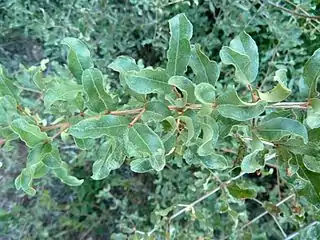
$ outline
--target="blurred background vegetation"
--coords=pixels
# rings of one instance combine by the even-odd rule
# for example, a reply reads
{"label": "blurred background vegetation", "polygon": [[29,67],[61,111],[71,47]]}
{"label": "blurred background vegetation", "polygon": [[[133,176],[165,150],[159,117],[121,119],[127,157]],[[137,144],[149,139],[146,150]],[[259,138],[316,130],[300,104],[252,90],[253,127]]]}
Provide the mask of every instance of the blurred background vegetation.
{"label": "blurred background vegetation", "polygon": [[[1,0],[0,5],[0,63],[14,76],[21,79],[27,78],[26,69],[33,65],[38,65],[42,59],[49,58],[48,74],[61,75],[59,66],[64,65],[66,61],[66,54],[60,43],[64,37],[69,36],[80,38],[88,44],[96,64],[106,75],[111,85],[117,85],[119,77],[107,68],[108,64],[120,55],[129,55],[145,66],[164,66],[169,34],[168,19],[184,11],[194,26],[193,42],[199,42],[210,58],[220,63],[219,50],[226,45],[238,34],[244,30],[251,35],[259,47],[260,61],[259,83],[268,89],[275,70],[285,66],[288,70],[289,87],[295,91],[291,98],[298,100],[304,96],[301,80],[302,67],[308,58],[320,45],[320,19],[310,18],[306,15],[320,15],[320,2],[316,0],[287,0],[279,1],[251,0],[114,0]],[[39,190],[35,197],[29,197],[14,189],[14,180],[25,164],[27,151],[22,143],[14,143],[13,148],[0,148],[0,162],[3,166],[0,170],[0,239],[121,239],[134,238],[135,229],[142,231],[149,231],[157,224],[161,224],[167,213],[172,212],[171,206],[191,202],[203,195],[205,191],[219,185],[215,181],[212,173],[178,161],[173,163],[158,174],[135,174],[125,165],[102,181],[90,180],[92,162],[96,159],[92,151],[79,151],[76,147],[65,142],[61,150],[64,160],[70,163],[76,176],[86,180],[81,187],[69,187],[50,177],[45,178],[36,183]],[[211,197],[195,208],[195,213],[182,216],[173,223],[173,235],[177,239],[224,239],[233,236],[237,221],[251,219],[264,211],[255,201],[247,200],[234,203],[234,213],[224,211],[227,200],[222,193]],[[306,205],[292,203],[292,207],[282,206],[281,224],[287,232],[294,232],[311,219],[315,219],[318,213]],[[275,172],[266,173],[261,176],[247,176],[254,180],[259,200],[273,202],[277,197],[277,184]],[[281,239],[281,234],[271,218],[267,216],[251,226],[255,239]],[[220,82],[227,83],[232,79],[232,68],[223,70]],[[236,234],[239,239],[245,239],[249,232],[245,231]],[[287,187],[283,185],[281,191],[286,192]],[[30,93],[31,98],[36,97],[36,93]],[[281,6],[290,11],[285,11],[277,6]]]}

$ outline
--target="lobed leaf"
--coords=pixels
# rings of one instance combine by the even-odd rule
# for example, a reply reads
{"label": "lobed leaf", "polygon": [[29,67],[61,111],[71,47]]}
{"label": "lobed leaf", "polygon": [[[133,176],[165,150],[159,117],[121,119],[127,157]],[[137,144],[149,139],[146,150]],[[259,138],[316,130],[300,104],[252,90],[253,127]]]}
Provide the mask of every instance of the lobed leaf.
{"label": "lobed leaf", "polygon": [[178,98],[178,100],[181,99],[181,101],[183,104],[178,107],[184,106],[188,103],[194,103],[196,100],[196,98],[194,94],[195,88],[194,83],[193,85],[192,81],[185,77],[181,76],[174,76],[169,79],[168,84],[174,86],[180,90],[182,94],[181,98]]}

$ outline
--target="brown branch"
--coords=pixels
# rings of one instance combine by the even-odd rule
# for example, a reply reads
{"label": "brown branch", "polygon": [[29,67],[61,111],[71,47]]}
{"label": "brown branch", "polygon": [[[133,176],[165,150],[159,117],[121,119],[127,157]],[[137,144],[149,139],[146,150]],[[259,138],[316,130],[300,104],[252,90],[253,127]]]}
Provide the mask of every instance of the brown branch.
{"label": "brown branch", "polygon": [[144,108],[142,108],[142,109],[138,115],[129,123],[129,127],[132,127],[142,116],[146,109]]}
{"label": "brown branch", "polygon": [[281,6],[269,1],[267,1],[268,4],[281,10],[296,16],[299,17],[303,18],[316,19],[320,19],[320,16],[313,16],[305,14],[297,13],[299,12],[291,11],[291,10]]}

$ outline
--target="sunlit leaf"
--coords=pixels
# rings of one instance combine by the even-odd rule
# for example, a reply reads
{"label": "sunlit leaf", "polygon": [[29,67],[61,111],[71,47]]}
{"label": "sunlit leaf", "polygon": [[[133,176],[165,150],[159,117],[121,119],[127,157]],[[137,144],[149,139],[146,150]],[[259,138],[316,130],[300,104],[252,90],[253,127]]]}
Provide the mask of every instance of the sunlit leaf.
{"label": "sunlit leaf", "polygon": [[213,102],[215,99],[215,89],[211,84],[207,83],[201,83],[195,86],[195,91],[194,93],[196,97],[196,99],[200,102],[204,104],[208,103],[213,103]]}
{"label": "sunlit leaf", "polygon": [[214,61],[212,61],[202,52],[199,44],[196,44],[192,46],[191,51],[191,56],[189,64],[196,76],[196,82],[198,83],[202,83],[202,82],[211,84],[214,86],[216,81],[218,80],[220,74],[220,70],[217,63]]}
{"label": "sunlit leaf", "polygon": [[236,68],[235,75],[235,80],[246,85],[253,82],[256,78],[258,73],[259,59],[258,49],[255,42],[247,33],[244,32],[231,41],[230,47],[223,47],[220,52],[220,57],[223,63],[228,65],[232,65]]}
{"label": "sunlit leaf", "polygon": [[74,125],[69,129],[69,134],[75,137],[80,139],[93,138],[99,138],[103,136],[109,136],[120,137],[126,130],[130,121],[126,118],[119,116],[105,115],[107,116],[102,116],[98,118],[91,118],[85,119]]}
{"label": "sunlit leaf", "polygon": [[317,83],[319,79],[320,75],[320,49],[317,49],[309,59],[305,65],[303,71],[303,76],[305,84],[308,86],[309,90],[309,98],[314,97],[316,97],[318,93],[317,90]]}
{"label": "sunlit leaf", "polygon": [[170,76],[183,75],[186,70],[191,55],[191,51],[190,40],[193,33],[193,29],[192,25],[185,15],[186,14],[179,14],[169,20],[170,35],[169,46],[167,53],[168,62],[167,63],[167,69],[166,67],[167,72]]}
{"label": "sunlit leaf", "polygon": [[41,131],[39,127],[29,122],[22,118],[18,118],[13,121],[12,122],[10,126],[13,131],[17,134],[18,134],[21,140],[25,142],[27,146],[31,148],[36,146],[37,144],[42,143],[49,141],[49,139],[46,133],[42,132]]}
{"label": "sunlit leaf", "polygon": [[297,121],[292,119],[280,117],[276,117],[259,125],[257,129],[260,136],[265,139],[271,141],[277,141],[286,136],[294,136],[301,137],[304,141],[305,145],[308,141],[308,137],[307,130],[304,125]]}
{"label": "sunlit leaf", "polygon": [[264,112],[267,105],[268,104],[264,101],[259,101],[255,103],[247,103],[241,100],[238,95],[234,88],[232,90],[221,96],[217,99],[217,111],[224,117],[233,119],[239,121],[245,121],[254,118],[258,116]]}
{"label": "sunlit leaf", "polygon": [[258,91],[258,96],[259,94],[260,99],[264,100],[268,102],[280,102],[284,100],[291,94],[291,90],[286,87],[284,83],[287,79],[286,74],[287,70],[285,69],[278,69],[275,74],[274,81],[277,81],[278,83],[273,89],[268,92],[265,93]]}
{"label": "sunlit leaf", "polygon": [[95,112],[99,113],[103,111],[107,111],[111,108],[113,104],[113,100],[109,94],[105,91],[103,83],[103,76],[100,70],[99,70],[95,68],[91,68],[84,71],[83,70],[82,79],[82,83],[84,91],[85,92],[88,99],[88,107],[94,112]]}
{"label": "sunlit leaf", "polygon": [[62,44],[67,45],[69,49],[68,52],[68,60],[67,58],[68,67],[71,72],[75,77],[76,78],[78,83],[80,84],[83,71],[94,66],[90,55],[90,52],[85,44],[80,40],[76,38],[69,37],[62,39]]}

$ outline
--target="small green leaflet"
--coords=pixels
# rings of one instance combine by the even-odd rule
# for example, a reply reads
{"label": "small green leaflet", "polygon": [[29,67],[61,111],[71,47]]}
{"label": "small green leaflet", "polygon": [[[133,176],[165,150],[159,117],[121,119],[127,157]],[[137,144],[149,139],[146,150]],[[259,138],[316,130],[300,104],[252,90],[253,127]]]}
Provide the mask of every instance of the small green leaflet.
{"label": "small green leaflet", "polygon": [[[186,142],[185,140],[184,145],[188,146],[188,143],[189,145],[191,141],[195,134],[195,131],[193,121],[191,117],[185,116],[181,116],[177,118],[181,121],[182,121],[183,124],[185,124],[185,126],[187,129],[187,133]],[[184,135],[179,135],[182,136]]]}
{"label": "small green leaflet", "polygon": [[304,155],[303,160],[304,165],[308,170],[313,172],[320,173],[320,161],[318,157],[308,156],[309,155]]}
{"label": "small green leaflet", "polygon": [[229,47],[224,46],[220,52],[220,57],[223,63],[228,65],[232,65],[236,68],[235,75],[235,80],[246,85],[252,83],[256,78],[258,73],[259,59],[258,49],[256,43],[245,31],[238,36],[232,40]]}
{"label": "small green leaflet", "polygon": [[108,67],[117,72],[122,73],[129,71],[136,70],[134,71],[139,71],[139,68],[136,63],[134,59],[128,56],[118,56],[113,62],[108,65]]}
{"label": "small green leaflet", "polygon": [[91,178],[95,180],[100,180],[105,178],[108,177],[111,171],[120,168],[123,163],[125,159],[124,151],[121,144],[114,139],[115,138],[110,138],[100,146],[98,153],[97,159],[94,163],[92,167],[93,176],[92,174]]}
{"label": "small green leaflet", "polygon": [[154,168],[151,167],[150,160],[147,158],[143,158],[139,159],[136,159],[130,162],[130,167],[131,171],[138,173],[145,173],[150,171]]}
{"label": "small green leaflet", "polygon": [[0,96],[3,96],[8,95],[12,97],[17,101],[19,101],[19,91],[17,87],[13,84],[13,80],[8,77],[5,73],[4,70],[0,64]]}
{"label": "small green leaflet", "polygon": [[303,196],[309,201],[319,208],[320,206],[320,175],[318,172],[314,172],[307,169],[304,164],[301,156],[297,156],[296,159],[299,166],[298,174],[302,179],[306,180],[311,184],[306,183],[304,188],[307,188],[307,191],[302,191],[305,189],[298,189],[298,194]]}
{"label": "small green leaflet", "polygon": [[309,98],[315,97],[318,95],[317,88],[317,83],[319,79],[320,75],[320,49],[317,49],[310,58],[307,62],[304,67],[303,74],[303,76],[305,83],[309,88]]}
{"label": "small green leaflet", "polygon": [[190,40],[192,36],[193,32],[193,26],[184,14],[179,14],[169,20],[170,36],[169,44],[169,48],[167,52],[167,56],[168,60],[166,69],[168,74],[171,76],[182,75],[185,73],[191,55],[191,51]]}
{"label": "small green leaflet", "polygon": [[200,102],[204,104],[208,104],[213,103],[213,102],[215,99],[215,89],[211,84],[207,83],[201,83],[195,86],[195,92],[194,92],[196,99]]}
{"label": "small green leaflet", "polygon": [[60,101],[65,101],[67,102],[74,101],[77,97],[82,91],[82,87],[79,85],[73,82],[66,82],[59,84],[50,88],[45,92],[44,99],[44,104],[46,108],[50,108],[55,102]]}
{"label": "small green leaflet", "polygon": [[214,153],[214,144],[216,143],[218,136],[218,126],[214,121],[211,125],[203,123],[202,126],[202,131],[203,135],[202,139],[202,143],[197,150],[197,154],[200,156],[205,156],[210,155]]}
{"label": "small green leaflet", "polygon": [[128,129],[127,133],[128,141],[132,143],[136,151],[138,151],[146,156],[150,156],[150,163],[153,169],[160,172],[164,168],[165,164],[165,149],[163,143],[157,134],[151,129],[146,125],[139,123],[137,123]]}
{"label": "small green leaflet", "polygon": [[11,123],[10,127],[15,133],[19,135],[20,139],[25,142],[28,147],[32,148],[36,146],[37,144],[42,143],[49,141],[49,139],[46,133],[42,132],[41,131],[39,127],[33,124],[22,118],[18,118]]}
{"label": "small green leaflet", "polygon": [[217,154],[213,153],[213,154],[207,156],[199,157],[200,161],[202,162],[204,166],[210,169],[217,170],[224,170],[231,167],[226,158],[222,155]]}
{"label": "small green leaflet", "polygon": [[296,136],[302,138],[306,145],[308,141],[308,137],[307,130],[304,125],[303,125],[299,122],[296,120],[291,119],[282,117],[277,117],[272,119],[271,119],[261,124],[257,127],[258,133],[261,137],[267,140],[272,141],[277,141],[286,136]]}
{"label": "small green leaflet", "polygon": [[18,114],[17,111],[17,104],[16,99],[9,95],[7,96],[0,97],[0,126],[8,126],[11,122],[12,120],[16,118]]}
{"label": "small green leaflet", "polygon": [[287,70],[285,69],[280,69],[276,71],[275,75],[274,80],[278,82],[278,83],[271,91],[264,93],[258,91],[258,94],[261,100],[264,100],[268,102],[280,102],[284,100],[291,94],[291,90],[286,87],[284,83],[285,83],[287,79],[286,74]]}
{"label": "small green leaflet", "polygon": [[62,162],[61,165],[61,167],[56,169],[53,169],[53,172],[61,181],[62,182],[70,186],[80,186],[84,181],[83,179],[79,179],[73,176],[69,175],[68,171],[68,167],[66,163],[64,162]]}
{"label": "small green leaflet", "polygon": [[156,101],[151,101],[147,103],[146,107],[146,111],[143,114],[141,119],[145,122],[152,121],[150,120],[157,121],[161,121],[167,117],[171,116],[171,112],[168,108],[168,107],[164,102],[159,100],[154,100]]}
{"label": "small green leaflet", "polygon": [[227,184],[227,188],[230,194],[234,197],[238,199],[255,198],[256,198],[257,194],[255,190],[251,189],[247,189],[242,188],[238,185],[236,183],[232,183],[228,185]]}
{"label": "small green leaflet", "polygon": [[251,153],[245,156],[242,161],[241,164],[241,171],[244,173],[254,173],[255,171],[260,169],[264,166],[265,162],[265,157],[266,151],[262,150],[256,150]]}
{"label": "small green leaflet", "polygon": [[313,108],[309,108],[307,112],[307,118],[305,119],[305,123],[312,129],[319,128],[320,126],[320,99],[316,98],[311,98],[313,99],[309,99],[310,104],[311,102],[311,107]]}
{"label": "small green leaflet", "polygon": [[217,111],[224,117],[233,119],[239,121],[244,121],[249,120],[258,116],[264,112],[267,105],[266,101],[259,101],[255,103],[247,103],[242,101],[239,97],[235,89],[233,88],[232,90],[221,96],[217,99]]}
{"label": "small green leaflet", "polygon": [[187,105],[185,104],[188,103],[194,103],[196,100],[196,98],[194,94],[195,88],[194,83],[193,85],[192,81],[185,77],[181,76],[174,76],[169,79],[168,84],[169,84],[178,88],[182,93],[182,98],[183,106]]}
{"label": "small green leaflet", "polygon": [[109,94],[105,91],[103,83],[103,76],[100,70],[95,68],[91,68],[84,71],[83,72],[82,77],[82,81],[83,89],[86,94],[88,101],[87,103],[89,108],[94,112],[99,113],[104,111],[108,111],[112,106],[113,104],[113,100]]}
{"label": "small green leaflet", "polygon": [[137,93],[141,94],[145,94],[157,92],[166,92],[171,90],[171,86],[169,84],[168,86],[168,81],[169,77],[164,69],[160,68],[153,69],[151,68],[147,68],[139,71],[129,71],[124,73],[124,78],[129,88]]}
{"label": "small green leaflet", "polygon": [[78,83],[80,84],[83,71],[94,66],[90,55],[90,52],[85,44],[80,40],[76,38],[67,37],[62,40],[62,44],[67,45],[69,48],[67,61],[68,67],[71,72],[75,77],[76,78]]}
{"label": "small green leaflet", "polygon": [[215,61],[211,61],[201,50],[200,44],[196,44],[192,46],[191,51],[191,56],[189,64],[196,76],[196,83],[206,83],[211,84],[214,86],[219,77],[220,73],[220,70],[217,63]]}
{"label": "small green leaflet", "polygon": [[128,127],[129,121],[126,117],[107,115],[106,116],[102,116],[98,118],[92,118],[83,120],[76,124],[72,126],[69,130],[69,134],[75,137],[80,139],[93,138],[99,138],[103,136],[109,136],[120,137],[125,132]]}

